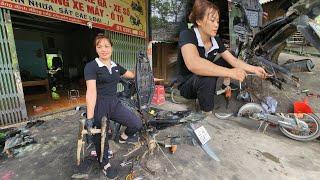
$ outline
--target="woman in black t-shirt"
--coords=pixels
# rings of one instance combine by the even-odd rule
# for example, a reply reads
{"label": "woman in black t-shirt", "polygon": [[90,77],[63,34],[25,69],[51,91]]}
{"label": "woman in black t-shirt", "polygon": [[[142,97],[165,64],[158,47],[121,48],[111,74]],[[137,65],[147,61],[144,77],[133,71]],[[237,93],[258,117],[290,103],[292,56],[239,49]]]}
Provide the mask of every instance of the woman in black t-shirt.
{"label": "woman in black t-shirt", "polygon": [[[194,25],[192,29],[185,30],[180,33],[179,42],[179,48],[178,61],[180,68],[180,75],[179,79],[180,83],[179,88],[181,95],[189,99],[193,99],[198,98],[200,109],[205,112],[209,112],[213,110],[214,104],[214,94],[216,86],[217,77],[223,77],[228,78],[223,82],[227,88],[230,84],[230,78],[242,82],[246,76],[246,72],[254,73],[261,78],[265,78],[267,74],[263,68],[249,65],[233,56],[224,46],[216,35],[219,27],[219,9],[211,2],[207,0],[196,0],[189,18],[190,22]],[[223,57],[213,63],[213,61],[218,52]]]}
{"label": "woman in black t-shirt", "polygon": [[[127,141],[135,139],[137,141],[138,136],[134,136],[135,133],[140,130],[142,126],[142,122],[137,116],[122,105],[117,97],[117,85],[120,79],[120,75],[126,78],[134,78],[136,74],[115,63],[111,60],[112,52],[112,42],[108,37],[102,34],[98,34],[95,39],[94,43],[98,57],[94,60],[88,63],[85,67],[84,74],[86,82],[87,88],[86,94],[87,112],[86,126],[88,130],[94,126],[100,129],[101,125],[101,120],[103,116],[106,116],[108,120],[112,120],[126,126],[127,127],[124,133],[120,137],[120,143],[124,143]],[[105,148],[104,152],[100,152],[100,142],[101,135],[100,134],[92,136],[95,144],[96,151],[99,159],[101,153],[104,153],[102,165],[104,174],[110,178],[116,177],[116,172],[114,168],[111,168],[108,157],[108,141],[106,140]]]}

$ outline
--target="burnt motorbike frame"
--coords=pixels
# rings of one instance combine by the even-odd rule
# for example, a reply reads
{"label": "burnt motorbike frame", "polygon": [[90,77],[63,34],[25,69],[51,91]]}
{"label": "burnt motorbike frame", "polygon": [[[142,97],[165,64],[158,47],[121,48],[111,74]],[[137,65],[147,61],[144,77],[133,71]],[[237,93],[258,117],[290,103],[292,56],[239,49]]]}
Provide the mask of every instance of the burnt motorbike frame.
{"label": "burnt motorbike frame", "polygon": [[[148,146],[148,150],[141,156],[143,157],[147,154],[152,154],[156,146],[159,146],[159,142],[156,138],[157,132],[162,129],[180,124],[188,124],[187,128],[192,138],[192,142],[197,142],[206,153],[213,159],[217,161],[221,161],[218,157],[210,147],[208,144],[203,144],[202,145],[194,130],[198,127],[192,123],[202,120],[205,116],[203,114],[188,120],[184,118],[190,115],[191,111],[190,110],[173,112],[163,110],[163,112],[168,112],[169,116],[162,114],[156,117],[149,113],[150,109],[151,109],[150,105],[152,100],[155,87],[154,83],[154,79],[150,63],[145,54],[139,51],[137,58],[135,82],[128,86],[127,87],[127,83],[123,83],[127,88],[126,92],[131,92],[125,97],[119,97],[122,104],[130,110],[140,117],[143,123],[143,127],[140,131],[140,138],[142,138],[138,144],[134,149],[124,156],[128,156],[136,151],[136,150],[141,148],[143,144]],[[115,131],[115,135],[114,140],[117,141],[119,136],[120,128],[120,124],[117,124]],[[136,96],[134,99],[135,92],[131,90],[136,89]],[[132,86],[134,84],[135,87]]]}
{"label": "burnt motorbike frame", "polygon": [[[179,111],[174,113],[170,112],[174,116],[170,117],[154,116],[149,113],[151,107],[151,103],[155,87],[154,82],[154,78],[149,61],[146,57],[145,53],[141,51],[137,53],[137,59],[135,71],[136,73],[135,79],[129,80],[121,78],[120,83],[124,86],[124,90],[117,95],[122,104],[142,120],[143,126],[142,133],[152,132],[156,133],[158,130],[162,129],[179,124],[187,123],[185,121],[181,121],[181,119],[189,115],[191,111]],[[119,140],[120,132],[120,124],[116,123],[111,126],[114,132],[113,138],[116,142]]]}
{"label": "burnt motorbike frame", "polygon": [[[129,80],[124,78],[120,78],[120,83],[124,86],[124,90],[118,93],[117,95],[122,105],[129,109],[133,113],[140,118],[144,127],[143,127],[142,131],[146,132],[146,131],[150,132],[152,131],[156,132],[156,129],[162,129],[179,124],[190,122],[182,119],[190,114],[190,110],[173,112],[169,111],[172,116],[164,116],[166,117],[159,116],[155,117],[149,113],[151,103],[155,87],[154,80],[149,60],[146,57],[145,53],[140,50],[137,54],[137,61],[135,70],[136,74],[135,79]],[[120,135],[120,124],[115,122],[111,121],[110,125],[113,132],[112,137],[117,143]],[[76,110],[80,112],[81,117],[86,117],[87,106],[82,106],[80,107],[76,107]],[[199,120],[203,117],[199,117],[194,120],[194,122]]]}
{"label": "burnt motorbike frame", "polygon": [[[155,137],[157,130],[162,129],[179,124],[184,123],[189,121],[179,121],[183,118],[189,115],[191,111],[179,111],[171,114],[173,116],[160,116],[161,119],[156,119],[153,115],[149,113],[151,103],[155,87],[153,74],[151,68],[150,61],[146,57],[145,53],[140,50],[137,54],[137,59],[135,71],[135,79],[130,80],[122,78],[121,77],[120,82],[124,87],[124,91],[118,92],[117,96],[122,104],[142,120],[143,128],[139,131],[140,141],[136,143],[134,149],[124,156],[129,156],[143,146],[146,145],[148,149],[141,158],[142,159],[148,153],[152,154],[153,150],[157,147],[157,143]],[[94,134],[99,133],[105,134],[102,138],[106,136],[106,128],[113,131],[107,135],[109,136],[117,142],[119,142],[121,124],[113,122],[112,119],[108,119],[104,116],[101,120],[103,125],[105,124],[104,128],[98,129],[94,129]],[[79,137],[77,155],[77,163],[79,166],[80,162],[81,150],[85,151],[82,146],[86,142],[82,139],[86,139],[88,145],[90,140],[85,124],[85,120],[81,118],[79,129]],[[82,106],[80,107],[76,107],[77,114],[82,117],[86,117],[87,106]],[[101,146],[101,150],[102,152],[105,146]],[[102,155],[99,160],[102,161]],[[144,168],[148,169],[145,164]],[[101,140],[102,144],[105,142]]]}
{"label": "burnt motorbike frame", "polygon": [[[268,73],[275,75],[267,79],[280,89],[283,88],[282,83],[287,83],[288,80],[292,82],[297,86],[299,86],[299,78],[295,76],[288,70],[278,64],[278,58],[280,53],[284,48],[286,44],[286,39],[299,30],[308,42],[320,51],[320,26],[313,22],[313,19],[320,14],[320,1],[314,0],[299,0],[289,7],[285,16],[273,20],[262,27],[252,27],[249,22],[246,12],[248,10],[245,1],[237,0],[232,1],[237,9],[238,7],[241,13],[240,22],[234,25],[234,30],[238,38],[237,39],[238,43],[235,52],[238,57],[242,51],[242,57],[247,63],[264,67]],[[258,12],[261,16],[263,13],[261,4],[257,3],[260,7]]]}

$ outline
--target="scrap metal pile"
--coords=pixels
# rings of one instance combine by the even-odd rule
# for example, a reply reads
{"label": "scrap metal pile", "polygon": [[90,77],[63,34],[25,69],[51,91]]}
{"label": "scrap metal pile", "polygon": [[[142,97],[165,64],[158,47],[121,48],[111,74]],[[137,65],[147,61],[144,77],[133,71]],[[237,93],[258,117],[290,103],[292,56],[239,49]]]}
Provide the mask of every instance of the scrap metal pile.
{"label": "scrap metal pile", "polygon": [[29,122],[24,126],[19,128],[10,128],[1,130],[0,135],[0,146],[1,154],[6,156],[8,157],[12,157],[18,155],[21,149],[22,148],[28,145],[32,144],[37,143],[32,135],[30,131],[30,128],[34,126],[39,126],[45,121],[39,120],[35,121]]}

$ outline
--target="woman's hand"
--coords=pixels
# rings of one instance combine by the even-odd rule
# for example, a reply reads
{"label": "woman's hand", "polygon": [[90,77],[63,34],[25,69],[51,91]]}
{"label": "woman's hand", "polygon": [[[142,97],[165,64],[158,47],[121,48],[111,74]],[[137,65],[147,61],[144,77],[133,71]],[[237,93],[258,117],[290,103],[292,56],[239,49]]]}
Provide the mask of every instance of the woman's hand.
{"label": "woman's hand", "polygon": [[247,74],[243,69],[239,68],[232,68],[234,69],[230,69],[230,78],[235,79],[233,80],[237,80],[241,82],[246,78]]}
{"label": "woman's hand", "polygon": [[264,79],[268,78],[266,77],[269,76],[267,72],[266,74],[266,72],[262,67],[256,66],[255,66],[253,70],[253,74],[254,73],[259,77],[263,79]]}
{"label": "woman's hand", "polygon": [[122,75],[123,77],[127,79],[131,79],[135,78],[135,73],[136,72],[127,70],[125,74]]}

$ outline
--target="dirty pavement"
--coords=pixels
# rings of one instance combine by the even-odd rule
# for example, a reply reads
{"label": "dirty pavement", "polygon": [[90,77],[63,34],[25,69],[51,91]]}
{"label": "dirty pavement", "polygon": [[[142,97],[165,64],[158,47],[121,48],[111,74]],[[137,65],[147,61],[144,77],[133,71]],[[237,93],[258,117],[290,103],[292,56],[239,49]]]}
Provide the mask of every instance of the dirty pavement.
{"label": "dirty pavement", "polygon": [[[145,162],[148,169],[155,171],[154,176],[145,170],[137,163],[133,164],[134,177],[144,179],[317,179],[320,175],[320,148],[319,140],[308,142],[301,142],[290,139],[283,135],[277,128],[271,127],[265,133],[257,132],[258,123],[245,118],[233,117],[224,120],[218,119],[211,114],[199,123],[205,127],[211,138],[209,145],[219,158],[220,162],[211,159],[198,145],[194,146],[188,139],[178,145],[174,154],[167,148],[162,147],[154,152]],[[31,124],[26,128],[35,142],[16,148],[11,158],[2,154],[0,158],[0,179],[70,179],[76,175],[80,178],[87,179],[105,179],[94,156],[86,150],[86,157],[79,167],[76,164],[76,153],[79,122],[74,110],[39,118],[38,123]],[[289,87],[284,91],[280,91],[268,82],[263,82],[263,91],[255,92],[259,97],[272,96],[279,102],[277,111],[288,112],[292,109],[292,101],[301,100],[306,97],[304,93],[297,93],[300,88]],[[320,86],[318,75],[320,71],[320,58],[312,58],[314,63],[317,63],[313,72],[296,74],[303,80],[300,89],[307,89],[311,92],[318,93]],[[121,145],[110,141],[110,146],[113,153],[112,164],[119,166],[120,179],[124,179],[132,167],[131,164],[120,168],[120,164],[124,159],[123,154],[133,146],[129,145]],[[168,136],[189,136],[184,124],[161,130],[156,138],[162,138]],[[175,104],[168,101],[158,108],[175,111],[194,109],[194,103],[190,101],[185,104]],[[308,102],[316,113],[320,113],[319,97],[309,97]],[[223,111],[224,97],[217,97],[215,101],[221,101],[221,107],[216,107],[215,111]],[[241,104],[233,103],[235,99],[231,99],[230,108],[234,112]],[[280,54],[283,59],[292,58],[287,54]],[[255,85],[260,86],[260,82]]]}

